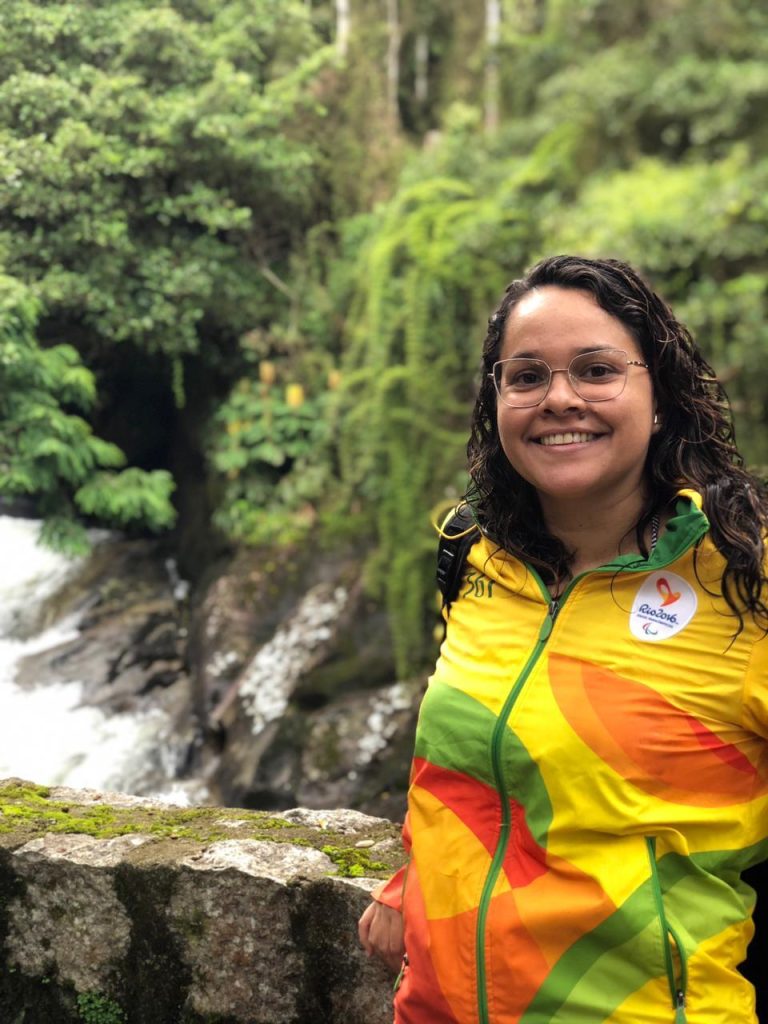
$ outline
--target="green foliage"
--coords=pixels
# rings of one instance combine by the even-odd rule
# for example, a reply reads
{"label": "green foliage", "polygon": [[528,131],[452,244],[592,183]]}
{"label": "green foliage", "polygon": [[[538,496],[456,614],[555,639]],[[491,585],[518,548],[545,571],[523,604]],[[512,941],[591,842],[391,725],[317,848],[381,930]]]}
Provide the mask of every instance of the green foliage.
{"label": "green foliage", "polygon": [[108,997],[96,992],[78,993],[77,1000],[78,1013],[83,1024],[124,1024],[126,1017],[120,1006]]}
{"label": "green foliage", "polygon": [[[172,0],[95,0],[88,4],[10,0],[3,5],[3,47],[0,56],[0,259],[10,278],[26,285],[25,328],[28,339],[23,359],[6,339],[3,379],[13,386],[0,409],[0,421],[11,429],[0,464],[0,489],[7,494],[28,493],[42,500],[45,540],[69,551],[84,551],[88,539],[78,517],[90,516],[111,524],[161,529],[174,521],[170,497],[174,484],[166,470],[121,469],[126,460],[118,449],[94,436],[88,423],[106,415],[95,394],[107,383],[119,399],[125,357],[113,354],[117,345],[130,350],[137,380],[142,379],[141,361],[153,369],[164,360],[176,410],[187,407],[186,364],[218,381],[235,379],[244,369],[236,337],[283,314],[288,289],[280,277],[295,245],[314,217],[318,125],[325,114],[317,80],[334,65],[333,50],[322,44],[302,0]],[[236,537],[254,533],[235,492],[221,519]],[[43,348],[30,341],[37,319]],[[269,457],[264,439],[262,454],[274,470],[277,456]]]}
{"label": "green foliage", "polygon": [[129,468],[120,473],[97,473],[75,492],[74,501],[80,511],[90,516],[123,526],[139,522],[151,530],[159,530],[170,525],[173,520],[171,501],[174,484],[170,473],[162,470],[147,472],[134,468]]}
{"label": "green foliage", "polygon": [[[331,435],[332,372],[322,373],[316,364],[312,373],[308,358],[301,372],[306,385],[294,379],[291,359],[285,355],[279,363],[257,357],[260,352],[273,350],[277,342],[251,334],[243,340],[253,375],[241,378],[211,420],[209,449],[212,466],[221,476],[223,494],[214,522],[233,538],[253,544],[267,543],[284,544],[299,542],[316,523],[318,503],[327,485],[328,471],[325,456]],[[286,353],[296,346],[284,338],[281,346]]]}
{"label": "green foliage", "polygon": [[441,141],[410,159],[395,195],[370,218],[345,331],[345,385],[341,461],[344,478],[364,499],[379,536],[373,578],[378,578],[389,608],[400,672],[415,666],[424,653],[435,544],[425,523],[430,505],[458,493],[471,400],[471,380],[479,359],[484,322],[505,283],[542,255],[565,251],[624,257],[641,268],[690,324],[731,391],[744,449],[752,461],[766,463],[764,384],[768,363],[766,234],[768,143],[761,112],[768,100],[768,14],[744,3],[709,0],[693,16],[686,0],[610,4],[597,0],[580,5],[550,2],[505,4],[502,87],[506,115],[497,136],[481,135],[480,93],[445,110]]}
{"label": "green foliage", "polygon": [[[71,549],[83,540],[74,513],[160,527],[167,521],[171,480],[161,471],[140,477],[89,427],[101,414],[96,392],[119,364],[118,349],[160,371],[184,425],[201,415],[217,526],[239,543],[298,542],[316,530],[370,542],[369,584],[389,608],[399,671],[408,673],[426,659],[435,539],[427,523],[431,506],[453,502],[464,487],[464,448],[486,318],[507,281],[544,253],[570,251],[625,257],[640,267],[693,328],[732,394],[742,443],[751,461],[765,464],[768,272],[765,245],[768,181],[768,11],[745,0],[583,0],[503,0],[500,52],[491,55],[484,41],[484,7],[451,0],[400,0],[399,125],[387,100],[387,25],[380,6],[358,3],[346,60],[334,52],[335,5],[328,0],[92,0],[91,4],[6,0],[0,70],[0,256],[16,292],[2,307],[0,419],[0,481],[6,491],[49,496],[47,536]],[[497,57],[501,124],[496,134],[484,131],[485,73]]]}
{"label": "green foliage", "polygon": [[341,449],[342,468],[348,487],[366,500],[379,533],[378,565],[372,564],[372,583],[382,590],[389,608],[399,672],[405,674],[424,653],[426,613],[432,607],[429,568],[434,556],[434,538],[425,514],[433,503],[457,497],[462,484],[461,455],[466,439],[473,372],[476,364],[484,314],[503,285],[503,256],[516,249],[523,213],[496,195],[480,194],[472,185],[454,178],[433,177],[404,188],[372,225],[371,239],[361,260],[359,310],[353,324],[344,375],[344,414]]}
{"label": "green foliage", "polygon": [[238,0],[163,5],[141,0],[39,6],[27,0],[9,0],[4,5],[5,42],[0,67],[0,160],[5,182],[0,223],[0,246],[9,272],[33,282],[47,312],[61,322],[79,323],[94,342],[125,342],[170,356],[200,351],[212,360],[224,335],[270,316],[276,308],[274,290],[253,268],[283,259],[309,211],[314,153],[302,136],[304,120],[318,118],[318,104],[306,84],[331,57],[318,45],[304,6],[296,0]]}
{"label": "green foliage", "polygon": [[60,550],[79,553],[89,548],[84,526],[74,518],[76,511],[122,527],[140,524],[155,530],[170,525],[175,517],[170,498],[172,483],[168,474],[131,469],[115,472],[125,461],[121,450],[95,436],[86,420],[65,409],[91,407],[95,396],[94,379],[71,346],[62,344],[46,349],[40,348],[34,335],[39,305],[28,288],[11,278],[0,275],[0,490],[5,496],[30,495],[37,497],[46,516],[41,538]]}

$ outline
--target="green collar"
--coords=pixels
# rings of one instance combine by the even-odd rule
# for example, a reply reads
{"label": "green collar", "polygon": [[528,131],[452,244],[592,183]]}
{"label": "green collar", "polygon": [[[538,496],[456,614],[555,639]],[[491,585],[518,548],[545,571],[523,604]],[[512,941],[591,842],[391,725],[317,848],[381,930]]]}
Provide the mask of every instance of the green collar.
{"label": "green collar", "polygon": [[656,546],[647,560],[634,553],[618,556],[601,568],[613,570],[620,567],[638,571],[652,571],[666,566],[678,559],[704,536],[709,528],[709,522],[701,507],[701,498],[698,492],[688,489],[682,489],[677,495],[673,514],[661,532]]}
{"label": "green collar", "polygon": [[666,565],[677,559],[701,539],[709,529],[709,521],[701,506],[701,497],[696,491],[684,490],[678,493],[673,514],[659,538],[657,545],[647,563],[651,568],[657,565]]}
{"label": "green collar", "polygon": [[[673,515],[668,521],[654,549],[647,560],[636,553],[620,555],[598,568],[587,570],[570,580],[562,595],[549,604],[560,605],[567,599],[576,584],[586,576],[603,573],[615,573],[623,570],[629,572],[652,572],[666,567],[681,557],[706,534],[709,528],[709,522],[701,506],[701,496],[693,490],[685,489],[678,492]],[[526,567],[537,582],[545,601],[551,602],[549,591],[538,574],[530,565]]]}

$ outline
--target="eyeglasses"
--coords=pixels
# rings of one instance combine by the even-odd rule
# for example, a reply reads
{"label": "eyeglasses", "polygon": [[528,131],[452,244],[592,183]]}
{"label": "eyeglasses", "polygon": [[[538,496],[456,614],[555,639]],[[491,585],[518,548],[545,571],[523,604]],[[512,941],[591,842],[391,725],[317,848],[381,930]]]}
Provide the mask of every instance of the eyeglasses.
{"label": "eyeglasses", "polygon": [[626,351],[611,349],[599,349],[579,354],[573,358],[567,368],[553,370],[545,361],[533,358],[514,357],[495,362],[489,376],[493,381],[500,401],[509,407],[524,408],[536,406],[544,400],[550,388],[553,375],[557,373],[566,373],[572,388],[577,395],[587,402],[606,401],[617,397],[624,391],[629,365],[649,369],[648,364],[628,359]]}

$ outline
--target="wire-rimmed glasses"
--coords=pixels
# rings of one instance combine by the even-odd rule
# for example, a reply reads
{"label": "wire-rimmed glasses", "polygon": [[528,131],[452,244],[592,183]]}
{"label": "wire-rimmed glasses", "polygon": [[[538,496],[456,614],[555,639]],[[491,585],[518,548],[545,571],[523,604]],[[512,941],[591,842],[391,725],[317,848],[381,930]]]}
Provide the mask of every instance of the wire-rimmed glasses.
{"label": "wire-rimmed glasses", "polygon": [[493,381],[500,401],[509,407],[524,408],[536,406],[544,400],[550,388],[553,374],[566,373],[573,391],[584,400],[590,402],[606,401],[617,397],[624,391],[629,366],[636,366],[648,369],[647,363],[629,359],[626,351],[615,349],[597,349],[579,354],[573,358],[567,368],[552,369],[544,360],[524,357],[513,357],[495,362],[489,375]]}

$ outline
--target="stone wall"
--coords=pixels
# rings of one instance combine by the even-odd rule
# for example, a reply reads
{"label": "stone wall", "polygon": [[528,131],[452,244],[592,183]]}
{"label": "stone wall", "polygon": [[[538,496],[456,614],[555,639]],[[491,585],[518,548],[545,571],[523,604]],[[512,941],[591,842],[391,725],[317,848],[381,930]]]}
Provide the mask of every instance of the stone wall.
{"label": "stone wall", "polygon": [[0,1021],[4,1024],[353,1024],[391,1024],[392,974],[363,955],[356,938],[356,921],[376,880],[395,869],[401,859],[398,830],[392,823],[350,811],[289,811],[273,814],[209,808],[177,809],[134,798],[61,789],[48,790],[15,780],[0,783]]}

